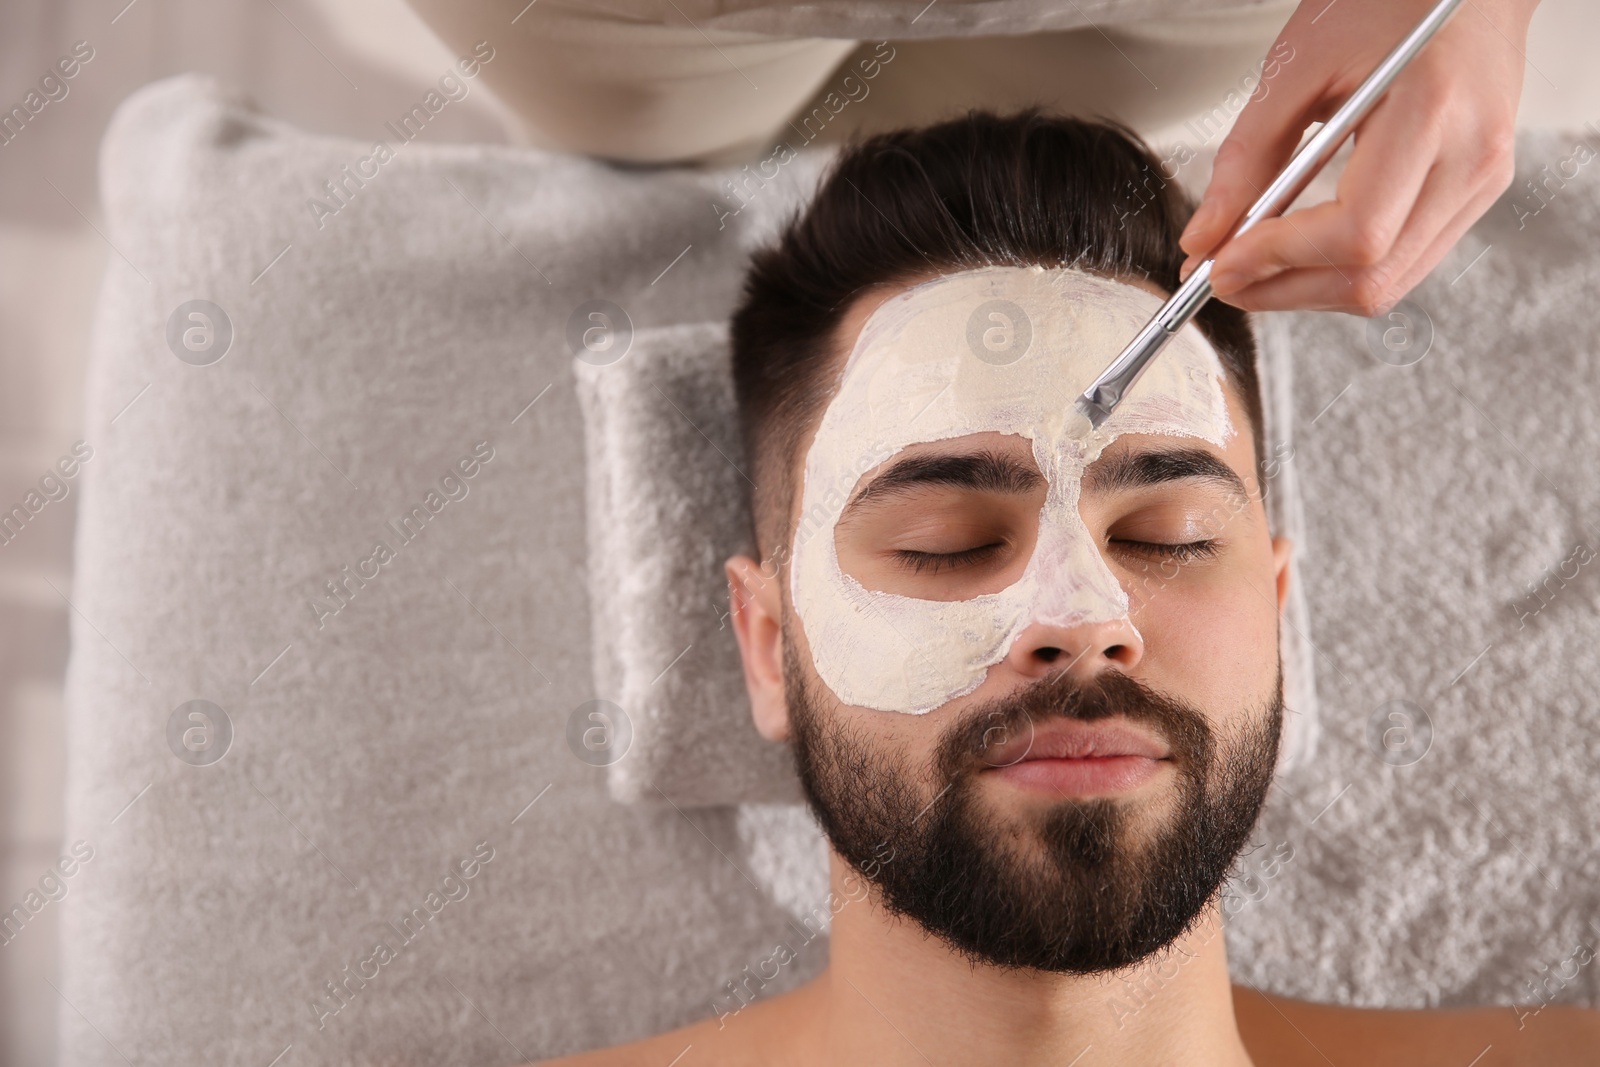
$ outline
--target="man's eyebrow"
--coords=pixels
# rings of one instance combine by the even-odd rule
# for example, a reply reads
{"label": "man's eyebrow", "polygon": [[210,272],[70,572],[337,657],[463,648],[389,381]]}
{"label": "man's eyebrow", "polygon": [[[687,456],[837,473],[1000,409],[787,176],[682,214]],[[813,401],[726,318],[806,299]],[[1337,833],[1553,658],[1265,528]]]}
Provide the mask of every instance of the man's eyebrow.
{"label": "man's eyebrow", "polygon": [[1083,488],[1085,492],[1108,493],[1120,490],[1151,486],[1175,480],[1198,479],[1214,482],[1242,498],[1248,499],[1249,494],[1243,481],[1235,471],[1218,457],[1201,449],[1185,447],[1120,453],[1100,459],[1086,468],[1083,478]]}
{"label": "man's eyebrow", "polygon": [[881,500],[896,494],[931,485],[949,486],[985,492],[1020,495],[1035,491],[1045,484],[1045,479],[1029,459],[989,450],[975,452],[921,454],[901,458],[865,486],[845,507],[843,514],[847,515],[865,502]]}

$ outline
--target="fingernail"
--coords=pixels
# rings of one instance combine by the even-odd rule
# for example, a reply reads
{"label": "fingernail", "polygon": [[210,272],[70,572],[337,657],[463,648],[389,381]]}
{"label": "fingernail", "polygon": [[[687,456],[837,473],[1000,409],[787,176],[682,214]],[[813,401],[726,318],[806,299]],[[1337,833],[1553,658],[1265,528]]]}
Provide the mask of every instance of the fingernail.
{"label": "fingernail", "polygon": [[1180,282],[1186,280],[1197,264],[1195,257],[1191,255],[1181,264],[1179,272],[1179,278]]}

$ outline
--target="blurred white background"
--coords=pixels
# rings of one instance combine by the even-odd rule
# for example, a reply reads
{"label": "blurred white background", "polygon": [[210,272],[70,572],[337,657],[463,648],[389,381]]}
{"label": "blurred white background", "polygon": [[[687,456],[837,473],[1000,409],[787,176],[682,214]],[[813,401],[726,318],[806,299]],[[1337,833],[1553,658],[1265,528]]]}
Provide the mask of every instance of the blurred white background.
{"label": "blurred white background", "polygon": [[[86,345],[100,274],[112,252],[100,232],[96,170],[97,143],[115,104],[140,85],[181,71],[208,71],[248,91],[270,114],[311,130],[371,140],[384,121],[404,108],[456,58],[400,0],[0,0],[0,110],[9,111],[77,41],[89,41],[95,56],[21,134],[0,148],[0,506],[16,503],[86,433],[81,411]],[[13,540],[0,546],[0,906],[16,903],[61,850],[63,769],[62,686],[72,594],[72,545],[77,489],[45,509]],[[1533,22],[1522,114],[1524,125],[1573,128],[1600,119],[1600,68],[1589,53],[1600,38],[1600,7],[1591,0],[1545,0]],[[56,994],[56,909],[46,909],[0,950],[0,1065],[52,1064],[55,1059],[55,1017],[62,1007]],[[516,139],[505,111],[481,88],[426,129],[427,139],[508,143]]]}

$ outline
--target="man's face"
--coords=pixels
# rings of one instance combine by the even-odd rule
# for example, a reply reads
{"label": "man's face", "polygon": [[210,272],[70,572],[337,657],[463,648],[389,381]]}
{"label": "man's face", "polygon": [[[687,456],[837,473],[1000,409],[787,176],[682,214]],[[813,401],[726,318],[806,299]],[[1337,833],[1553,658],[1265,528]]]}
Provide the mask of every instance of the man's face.
{"label": "man's face", "polygon": [[[976,961],[1068,973],[1095,973],[1134,963],[1179,937],[1213,897],[1255,822],[1275,766],[1282,710],[1276,629],[1289,547],[1268,534],[1245,411],[1230,387],[1223,394],[1235,433],[1221,445],[1173,432],[1119,435],[1085,467],[1074,489],[1081,532],[1128,598],[1124,615],[1106,610],[1028,619],[971,691],[915,716],[847,703],[818,675],[807,627],[785,595],[778,606],[784,726],[767,732],[792,738],[802,782],[836,852],[857,870],[870,872],[887,908],[907,916]],[[919,603],[972,601],[1017,586],[1035,552],[1050,486],[1031,439],[1015,432],[979,431],[900,447],[861,475],[831,532],[839,569],[862,589]],[[858,300],[841,325],[841,345],[849,346],[889,292]],[[909,647],[883,650],[886,671],[939,652]],[[1072,576],[1045,574],[1040,581],[1072,584]]]}

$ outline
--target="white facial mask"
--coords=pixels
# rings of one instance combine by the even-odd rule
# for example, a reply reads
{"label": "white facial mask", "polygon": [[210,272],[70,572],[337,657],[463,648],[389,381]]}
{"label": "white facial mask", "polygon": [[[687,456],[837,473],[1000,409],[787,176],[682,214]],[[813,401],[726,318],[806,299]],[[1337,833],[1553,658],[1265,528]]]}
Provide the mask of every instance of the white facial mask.
{"label": "white facial mask", "polygon": [[[988,267],[935,278],[892,297],[877,308],[861,330],[806,459],[801,509],[791,562],[790,593],[820,676],[842,703],[921,715],[976,689],[1030,623],[1066,626],[1124,618],[1130,602],[1078,514],[1082,471],[1120,433],[1194,436],[1222,448],[1233,432],[1222,388],[1222,368],[1216,353],[1193,324],[1187,325],[1148,368],[1104,425],[1082,438],[1074,436],[1074,401],[1160,307],[1163,298],[1131,285],[1067,268]],[[1017,434],[1032,440],[1034,460],[1049,484],[1033,554],[1014,585],[964,601],[930,601],[867,588],[839,567],[834,527],[862,476],[910,445],[985,432]]]}

